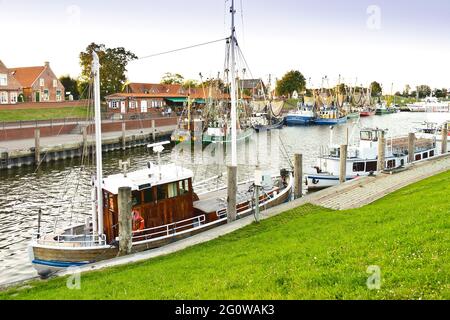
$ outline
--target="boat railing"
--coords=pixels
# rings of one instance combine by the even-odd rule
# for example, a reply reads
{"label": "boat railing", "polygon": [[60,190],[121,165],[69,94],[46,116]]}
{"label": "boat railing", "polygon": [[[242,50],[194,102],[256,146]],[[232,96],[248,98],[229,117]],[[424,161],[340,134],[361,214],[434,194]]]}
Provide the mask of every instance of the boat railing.
{"label": "boat railing", "polygon": [[100,235],[89,235],[85,234],[77,235],[59,235],[49,238],[44,235],[40,235],[36,234],[35,236],[37,241],[40,245],[56,245],[54,244],[66,245],[76,247],[101,246],[105,246],[107,243],[106,237],[104,234]]}
{"label": "boat railing", "polygon": [[163,237],[173,235],[175,235],[181,231],[193,229],[202,225],[206,223],[206,219],[205,215],[201,215],[196,217],[161,226],[157,227],[150,228],[142,230],[133,231],[132,241],[137,242],[155,238]]}

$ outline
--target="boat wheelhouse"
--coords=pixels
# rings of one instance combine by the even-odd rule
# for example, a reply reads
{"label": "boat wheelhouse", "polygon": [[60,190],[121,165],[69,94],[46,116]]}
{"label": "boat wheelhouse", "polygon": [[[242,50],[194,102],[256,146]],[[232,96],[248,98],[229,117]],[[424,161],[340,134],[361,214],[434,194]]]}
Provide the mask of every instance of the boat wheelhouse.
{"label": "boat wheelhouse", "polygon": [[[380,171],[389,170],[394,170],[405,166],[408,162],[409,157],[408,152],[408,144],[407,137],[399,137],[387,139],[385,162],[384,168],[378,169],[378,149],[379,139],[383,130],[375,129],[365,129],[360,131],[360,141],[359,145],[349,147],[346,164],[347,181],[363,176],[374,175]],[[316,173],[307,174],[305,178],[308,186],[308,190],[318,190],[338,185],[340,180],[340,146],[331,146],[327,155],[319,157],[317,166],[315,167]],[[437,154],[435,139],[418,139],[416,142],[416,147],[414,159],[417,161],[433,157]]]}
{"label": "boat wheelhouse", "polygon": [[314,105],[311,105],[299,103],[298,106],[297,110],[292,112],[288,113],[285,119],[286,124],[294,126],[295,125],[308,125],[313,124],[316,117],[314,110]]}

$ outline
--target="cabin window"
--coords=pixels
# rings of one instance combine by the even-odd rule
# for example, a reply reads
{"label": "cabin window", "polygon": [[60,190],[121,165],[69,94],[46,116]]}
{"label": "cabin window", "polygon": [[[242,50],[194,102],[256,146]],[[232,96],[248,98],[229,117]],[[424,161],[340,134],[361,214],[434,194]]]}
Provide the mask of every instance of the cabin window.
{"label": "cabin window", "polygon": [[364,172],[365,168],[365,163],[363,162],[357,162],[353,164],[353,171],[356,172]]}
{"label": "cabin window", "polygon": [[111,211],[115,211],[115,208],[114,195],[110,194],[108,194],[108,206]]}
{"label": "cabin window", "polygon": [[172,183],[168,185],[168,198],[173,198],[178,196],[177,187],[177,183]]}
{"label": "cabin window", "polygon": [[167,199],[167,185],[160,185],[158,186],[157,187],[157,199],[158,201],[162,200]]}
{"label": "cabin window", "polygon": [[185,181],[179,181],[179,185],[180,195],[183,195],[189,192],[189,181],[187,180],[183,180]]}
{"label": "cabin window", "polygon": [[423,159],[422,158],[421,154],[417,154],[415,157],[415,161],[419,161]]}
{"label": "cabin window", "polygon": [[154,190],[155,189],[152,188],[144,190],[144,203],[150,203],[154,202],[154,193],[153,195]]}
{"label": "cabin window", "polygon": [[377,171],[377,162],[375,161],[371,161],[373,162],[367,162],[366,165],[366,170],[364,171],[369,172],[373,172]]}
{"label": "cabin window", "polygon": [[424,153],[423,154],[423,159],[427,159],[428,157],[428,153],[426,152]]}
{"label": "cabin window", "polygon": [[430,151],[429,155],[431,156],[429,157],[434,157],[435,153],[434,155],[434,150],[432,150],[433,151]]}
{"label": "cabin window", "polygon": [[142,201],[141,196],[141,192],[139,191],[133,191],[132,194],[132,206],[134,206],[141,205]]}
{"label": "cabin window", "polygon": [[396,161],[394,160],[389,160],[387,163],[387,167],[388,169],[395,168],[396,164]]}
{"label": "cabin window", "polygon": [[404,166],[405,164],[405,160],[403,159],[401,159],[401,166]]}

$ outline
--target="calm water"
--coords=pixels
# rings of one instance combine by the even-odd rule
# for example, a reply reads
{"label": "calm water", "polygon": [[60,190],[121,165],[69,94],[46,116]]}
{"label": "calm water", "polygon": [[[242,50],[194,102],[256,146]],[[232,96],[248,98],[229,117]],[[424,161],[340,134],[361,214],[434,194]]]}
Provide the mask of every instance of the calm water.
{"label": "calm water", "polygon": [[[31,166],[0,173],[0,284],[19,280],[36,275],[28,260],[28,244],[32,236],[37,230],[37,210],[42,209],[42,226],[53,229],[56,221],[58,227],[64,227],[72,222],[81,221],[90,214],[90,184],[92,167],[82,168],[78,159],[46,164],[38,170]],[[314,127],[289,127],[273,132],[269,135],[265,133],[255,134],[248,143],[240,143],[238,147],[239,171],[239,181],[250,179],[257,163],[266,171],[277,172],[290,164],[288,160],[295,153],[302,153],[304,157],[304,171],[309,172],[316,162],[316,158],[320,155],[320,147],[328,145],[330,140],[330,127]],[[389,129],[388,136],[404,135],[418,127],[422,121],[442,122],[450,119],[450,114],[399,113],[398,114],[365,118],[337,127],[333,131],[333,142],[340,144],[345,142],[347,131],[357,139],[359,128],[376,127]],[[193,147],[181,145],[167,150],[162,154],[162,162],[171,161],[193,170],[197,182],[204,179],[218,175],[226,170],[225,162],[229,160],[228,150],[212,146],[202,150],[200,146]],[[157,162],[157,157],[144,147],[123,152],[117,152],[104,155],[104,174],[108,175],[119,171],[118,160],[131,159],[131,171],[145,166],[148,161]],[[224,182],[223,178],[209,184],[219,184]]]}

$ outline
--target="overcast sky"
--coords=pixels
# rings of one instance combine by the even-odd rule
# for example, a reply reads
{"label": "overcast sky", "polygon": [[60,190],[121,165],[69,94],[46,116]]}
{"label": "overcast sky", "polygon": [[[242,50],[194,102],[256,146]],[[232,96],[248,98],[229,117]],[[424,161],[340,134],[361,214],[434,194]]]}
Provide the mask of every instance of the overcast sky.
{"label": "overcast sky", "polygon": [[[236,0],[238,40],[254,77],[268,78],[269,74],[280,78],[287,70],[298,69],[315,85],[319,85],[324,74],[330,78],[330,85],[334,85],[340,73],[346,83],[368,84],[372,79],[382,82],[387,93],[391,92],[391,82],[396,90],[401,90],[407,85],[429,84],[434,87],[450,87],[450,0],[411,1],[403,0],[294,0]],[[0,28],[1,32],[0,59],[9,67],[40,65],[49,60],[56,75],[69,74],[76,77],[80,72],[77,55],[91,42],[103,43],[110,47],[122,46],[138,55],[142,56],[222,38],[229,35],[229,7],[231,0],[173,0],[169,1],[137,0],[117,1],[57,0],[0,0]],[[217,43],[205,47],[130,63],[128,78],[134,82],[158,82],[164,72],[179,72],[187,78],[199,79],[199,71],[206,77],[214,76],[223,69],[225,43]]]}

